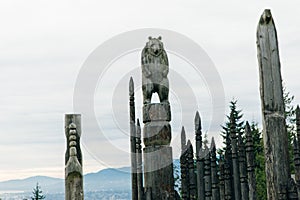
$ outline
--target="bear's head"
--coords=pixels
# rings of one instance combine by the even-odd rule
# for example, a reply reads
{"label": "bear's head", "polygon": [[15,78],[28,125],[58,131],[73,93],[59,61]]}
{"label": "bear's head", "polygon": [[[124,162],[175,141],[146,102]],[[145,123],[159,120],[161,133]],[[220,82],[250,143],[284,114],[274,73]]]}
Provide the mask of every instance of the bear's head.
{"label": "bear's head", "polygon": [[154,38],[150,37],[148,38],[149,40],[146,45],[147,51],[148,49],[148,53],[150,53],[152,55],[157,57],[160,56],[164,49],[163,44],[161,41],[161,36],[157,37],[159,38]]}

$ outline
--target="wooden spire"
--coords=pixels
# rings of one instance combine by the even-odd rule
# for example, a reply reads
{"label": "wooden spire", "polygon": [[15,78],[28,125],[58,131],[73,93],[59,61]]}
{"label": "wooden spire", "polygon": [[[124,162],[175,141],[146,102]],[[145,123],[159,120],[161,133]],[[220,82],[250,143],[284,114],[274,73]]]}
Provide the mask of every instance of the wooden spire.
{"label": "wooden spire", "polygon": [[253,138],[249,123],[247,121],[245,127],[246,145],[246,152],[247,170],[248,181],[249,191],[249,200],[256,200],[256,185],[255,172],[254,153],[254,149]]}
{"label": "wooden spire", "polygon": [[287,189],[290,176],[289,156],[288,147],[288,138],[286,129],[285,114],[282,85],[281,69],[277,36],[277,32],[275,27],[273,18],[270,10],[266,8],[261,17],[257,29],[257,44],[260,81],[260,90],[263,119],[263,125],[264,145],[265,151],[266,171],[267,193],[268,199],[288,199]]}
{"label": "wooden spire", "polygon": [[194,124],[195,122],[195,131],[196,149],[196,160],[197,178],[197,199],[199,200],[204,199],[205,195],[204,184],[204,158],[200,156],[202,149],[202,133],[201,128],[202,130],[201,121],[201,120],[199,112],[197,110],[195,117]]}

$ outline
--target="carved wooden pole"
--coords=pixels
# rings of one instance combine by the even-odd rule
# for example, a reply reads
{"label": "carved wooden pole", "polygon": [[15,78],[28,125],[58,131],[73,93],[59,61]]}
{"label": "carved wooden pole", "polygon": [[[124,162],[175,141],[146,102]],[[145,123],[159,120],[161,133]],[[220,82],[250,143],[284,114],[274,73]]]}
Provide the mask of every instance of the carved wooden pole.
{"label": "carved wooden pole", "polygon": [[198,111],[197,110],[195,117],[195,130],[196,148],[196,160],[197,178],[197,199],[199,200],[203,200],[205,196],[204,189],[204,158],[202,157],[200,157],[200,152],[202,149],[202,133],[201,128],[202,130],[201,123],[201,119]]}
{"label": "carved wooden pole", "polygon": [[220,155],[220,159],[219,166],[220,175],[219,179],[220,183],[219,181],[220,194],[220,198],[221,200],[225,200],[225,190],[224,175],[224,157],[221,153]]}
{"label": "carved wooden pole", "polygon": [[219,183],[218,178],[217,165],[216,160],[217,162],[216,155],[216,147],[214,139],[214,137],[212,137],[211,144],[211,171],[212,189],[212,200],[220,200],[220,196]]}
{"label": "carved wooden pole", "polygon": [[296,112],[296,124],[297,138],[298,144],[300,148],[300,110],[299,105],[297,105]]}
{"label": "carved wooden pole", "polygon": [[256,183],[255,174],[254,151],[254,147],[252,134],[249,123],[247,121],[246,123],[245,129],[246,141],[246,153],[247,167],[247,171],[249,190],[249,200],[256,200]]}
{"label": "carved wooden pole", "polygon": [[186,150],[187,146],[186,145],[186,136],[185,132],[184,127],[182,127],[181,134],[181,154],[180,159],[181,177],[181,196],[183,200],[187,200],[189,198],[188,187],[189,184],[187,184],[188,177],[187,172],[187,165]]}
{"label": "carved wooden pole", "polygon": [[260,79],[260,89],[262,109],[263,119],[263,133],[265,153],[266,167],[267,197],[271,200],[276,199],[288,199],[287,188],[288,190],[288,183],[290,176],[288,144],[288,137],[286,129],[286,125],[284,111],[285,111],[284,106],[281,75],[279,53],[276,29],[274,23],[270,10],[266,9],[260,19],[257,30],[257,44]]}
{"label": "carved wooden pole", "polygon": [[188,140],[187,145],[187,151],[188,161],[189,179],[189,199],[192,200],[196,200],[197,191],[196,190],[196,178],[194,165],[193,152],[193,147],[190,141],[191,140]]}
{"label": "carved wooden pole", "polygon": [[[174,181],[173,170],[173,157],[172,148],[170,144],[172,137],[171,124],[170,126],[171,116],[171,109],[169,101],[169,83],[168,76],[169,68],[168,57],[163,44],[161,41],[161,37],[155,38],[149,37],[149,40],[146,44],[142,52],[141,58],[143,102],[143,121],[144,125],[143,130],[143,139],[145,147],[143,150],[144,172],[144,186],[146,191],[151,187],[152,197],[154,199],[164,199],[168,200],[175,199]],[[153,93],[157,93],[160,101],[159,103],[151,103],[151,98]]]}
{"label": "carved wooden pole", "polygon": [[295,138],[294,137],[293,143],[294,149],[293,147],[294,153],[294,157],[295,173],[295,177],[298,193],[298,197],[300,200],[300,195],[299,195],[300,193],[299,181],[300,169],[300,156],[298,140]]}
{"label": "carved wooden pole", "polygon": [[83,182],[82,161],[82,156],[80,147],[81,127],[81,114],[66,114],[65,117],[65,132],[67,139],[67,145],[65,165],[65,200],[84,200],[83,186]]}
{"label": "carved wooden pole", "polygon": [[297,106],[296,111],[296,123],[297,135],[297,139],[298,140],[294,139],[294,155],[295,173],[295,178],[297,187],[298,195],[299,200],[300,198],[300,148],[299,150],[300,144],[300,111],[299,106]]}
{"label": "carved wooden pole", "polygon": [[235,124],[233,113],[231,113],[230,120],[230,133],[232,149],[232,157],[233,175],[233,183],[234,195],[236,200],[241,199],[241,189],[240,180],[239,165],[238,158],[237,137],[236,129]]}
{"label": "carved wooden pole", "polygon": [[134,83],[132,77],[130,78],[129,87],[129,94],[130,120],[130,134],[131,154],[131,175],[132,195],[132,200],[138,200],[138,194],[137,175],[137,169],[136,150],[136,133],[135,118],[135,114],[134,87]]}
{"label": "carved wooden pole", "polygon": [[226,137],[226,145],[225,154],[224,171],[224,186],[225,190],[224,197],[225,195],[225,200],[232,200],[234,197],[232,183],[232,154],[231,143],[229,134],[227,134]]}
{"label": "carved wooden pole", "polygon": [[137,119],[136,139],[136,153],[137,171],[137,180],[138,196],[138,200],[143,200],[144,198],[143,180],[142,160],[142,154],[141,137],[141,129],[139,119]]}
{"label": "carved wooden pole", "polygon": [[231,200],[235,197],[232,197],[232,185],[231,180],[230,165],[229,161],[225,158],[224,169],[224,183],[225,193],[224,197],[225,195],[225,200]]}
{"label": "carved wooden pole", "polygon": [[210,152],[207,146],[206,145],[204,152],[204,172],[205,188],[205,200],[211,200],[212,196],[212,188],[211,171],[211,167]]}
{"label": "carved wooden pole", "polygon": [[243,134],[239,133],[238,138],[238,147],[239,151],[238,155],[239,165],[240,176],[241,188],[241,199],[244,200],[249,200],[249,191],[247,177],[247,169],[246,158],[245,145],[243,140],[242,135]]}

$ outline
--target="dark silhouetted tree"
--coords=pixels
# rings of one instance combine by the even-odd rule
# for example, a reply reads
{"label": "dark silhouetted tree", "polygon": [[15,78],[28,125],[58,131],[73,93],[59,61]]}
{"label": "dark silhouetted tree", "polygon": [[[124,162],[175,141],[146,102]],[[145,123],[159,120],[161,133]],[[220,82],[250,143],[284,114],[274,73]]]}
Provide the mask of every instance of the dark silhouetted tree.
{"label": "dark silhouetted tree", "polygon": [[43,196],[43,193],[41,189],[41,188],[37,182],[37,184],[35,188],[34,187],[32,192],[33,196],[30,198],[33,200],[39,200],[44,199],[46,198],[44,194]]}

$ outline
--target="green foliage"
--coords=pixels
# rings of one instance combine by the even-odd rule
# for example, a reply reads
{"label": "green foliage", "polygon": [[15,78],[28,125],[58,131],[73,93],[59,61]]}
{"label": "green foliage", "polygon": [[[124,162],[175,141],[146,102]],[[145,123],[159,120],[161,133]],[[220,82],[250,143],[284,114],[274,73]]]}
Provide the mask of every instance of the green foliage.
{"label": "green foliage", "polygon": [[[231,100],[230,103],[229,107],[230,109],[230,114],[226,116],[227,118],[227,122],[226,120],[225,125],[222,126],[223,131],[222,129],[221,135],[223,138],[223,143],[226,147],[226,143],[229,143],[230,145],[230,129],[231,123],[230,116],[233,116],[233,121],[235,129],[235,132],[238,134],[243,134],[244,126],[244,122],[242,119],[243,116],[242,111],[237,109],[237,100]],[[225,147],[218,149],[218,154],[223,154],[225,151]],[[227,142],[226,140],[227,137]]]}
{"label": "green foliage", "polygon": [[263,200],[267,199],[266,177],[265,171],[265,167],[264,148],[263,143],[262,134],[258,127],[258,125],[256,122],[252,122],[250,127],[251,127],[252,136],[253,138],[255,160],[255,173],[256,183],[257,199],[259,199]]}
{"label": "green foliage", "polygon": [[43,196],[43,193],[41,189],[41,188],[37,182],[37,184],[35,188],[34,187],[32,192],[33,196],[30,198],[33,200],[39,200],[44,199],[46,198],[44,194]]}
{"label": "green foliage", "polygon": [[288,142],[289,146],[288,146],[290,162],[291,173],[294,173],[294,164],[293,160],[294,157],[293,152],[293,140],[296,134],[296,128],[295,121],[296,121],[295,117],[296,109],[294,105],[293,104],[294,96],[290,94],[291,93],[287,91],[286,87],[283,87],[283,96],[285,108],[286,128],[287,126]]}

